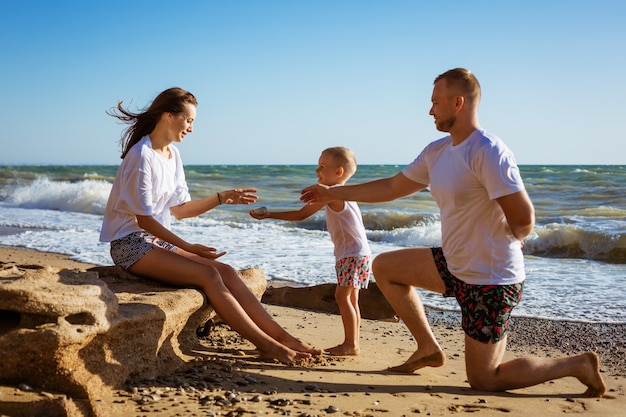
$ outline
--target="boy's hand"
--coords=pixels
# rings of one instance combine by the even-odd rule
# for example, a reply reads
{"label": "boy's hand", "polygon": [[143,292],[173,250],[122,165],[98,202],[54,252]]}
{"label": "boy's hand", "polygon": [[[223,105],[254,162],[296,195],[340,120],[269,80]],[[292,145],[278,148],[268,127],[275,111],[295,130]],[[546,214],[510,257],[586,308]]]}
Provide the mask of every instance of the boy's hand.
{"label": "boy's hand", "polygon": [[256,209],[250,210],[249,214],[254,218],[258,220],[261,220],[269,217],[269,213],[266,207],[261,207]]}

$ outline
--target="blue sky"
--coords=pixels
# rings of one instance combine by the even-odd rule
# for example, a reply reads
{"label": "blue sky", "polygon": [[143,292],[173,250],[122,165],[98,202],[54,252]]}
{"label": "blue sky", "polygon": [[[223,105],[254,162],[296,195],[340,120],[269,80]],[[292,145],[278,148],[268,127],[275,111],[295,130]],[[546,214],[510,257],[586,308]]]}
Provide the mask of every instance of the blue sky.
{"label": "blue sky", "polygon": [[180,146],[185,164],[315,164],[322,148],[341,145],[354,149],[360,164],[406,164],[429,142],[441,136],[428,113],[434,77],[452,67],[471,68],[483,86],[480,125],[501,137],[513,149],[519,164],[626,164],[624,122],[626,87],[626,1],[527,0],[522,2],[490,1],[335,0],[299,1],[78,1],[0,0],[0,135],[3,145],[0,164],[119,164],[118,142],[123,126],[104,113],[121,99],[135,111],[145,106],[162,90],[175,85],[192,91],[200,101],[194,131]]}

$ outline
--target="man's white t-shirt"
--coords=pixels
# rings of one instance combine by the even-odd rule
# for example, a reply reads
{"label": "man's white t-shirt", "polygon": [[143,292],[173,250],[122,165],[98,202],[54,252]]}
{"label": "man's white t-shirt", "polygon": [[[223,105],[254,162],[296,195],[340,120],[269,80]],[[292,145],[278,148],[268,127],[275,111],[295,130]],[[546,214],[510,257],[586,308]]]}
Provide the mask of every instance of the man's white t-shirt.
{"label": "man's white t-shirt", "polygon": [[428,145],[414,161],[401,171],[410,180],[429,186],[431,194],[440,208],[443,252],[450,271],[458,278],[469,284],[484,285],[504,285],[522,282],[525,278],[523,258],[520,242],[513,234],[499,205],[494,199],[524,190],[524,185],[513,154],[499,138],[478,128],[461,144],[453,147],[450,135]]}
{"label": "man's white t-shirt", "polygon": [[151,215],[165,227],[169,229],[171,221],[170,207],[176,206],[184,203],[191,199],[185,179],[183,166],[178,149],[173,144],[169,145],[172,157],[168,159],[153,150],[149,136],[145,136],[131,148],[124,158],[118,170],[106,207],[99,241],[109,242],[126,236],[131,233],[144,230],[137,225],[136,215]]}

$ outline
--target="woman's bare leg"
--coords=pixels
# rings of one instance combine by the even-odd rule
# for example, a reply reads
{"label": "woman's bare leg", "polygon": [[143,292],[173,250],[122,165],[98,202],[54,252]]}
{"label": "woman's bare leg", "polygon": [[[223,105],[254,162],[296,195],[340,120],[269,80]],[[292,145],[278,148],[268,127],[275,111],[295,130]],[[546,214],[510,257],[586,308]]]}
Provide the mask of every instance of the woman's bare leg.
{"label": "woman's bare leg", "polygon": [[[260,328],[243,307],[241,303],[229,289],[223,280],[218,269],[203,263],[196,262],[178,254],[159,248],[154,248],[128,269],[132,273],[175,285],[183,287],[194,287],[202,290],[219,316],[236,331],[255,345],[259,351],[261,357],[276,359],[284,363],[292,364],[300,362],[310,357],[308,353],[299,352],[281,343]],[[256,297],[252,296],[257,303]]]}
{"label": "woman's bare leg", "polygon": [[179,249],[179,253],[193,261],[216,268],[220,275],[224,284],[239,303],[239,304],[260,329],[280,343],[296,351],[311,354],[320,354],[321,350],[313,347],[303,342],[292,335],[276,322],[241,279],[236,270],[226,264],[213,260],[206,259]]}

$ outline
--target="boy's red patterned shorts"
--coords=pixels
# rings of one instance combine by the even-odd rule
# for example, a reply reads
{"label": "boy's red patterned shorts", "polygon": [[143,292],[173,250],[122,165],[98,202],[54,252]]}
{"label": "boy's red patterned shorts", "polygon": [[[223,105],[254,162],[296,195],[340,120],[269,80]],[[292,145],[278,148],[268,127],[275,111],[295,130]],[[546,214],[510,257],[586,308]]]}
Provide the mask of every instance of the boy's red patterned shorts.
{"label": "boy's red patterned shorts", "polygon": [[366,256],[345,257],[336,262],[335,267],[337,278],[338,286],[351,286],[357,288],[365,289],[368,287],[370,274],[371,262],[371,255],[364,255]]}

